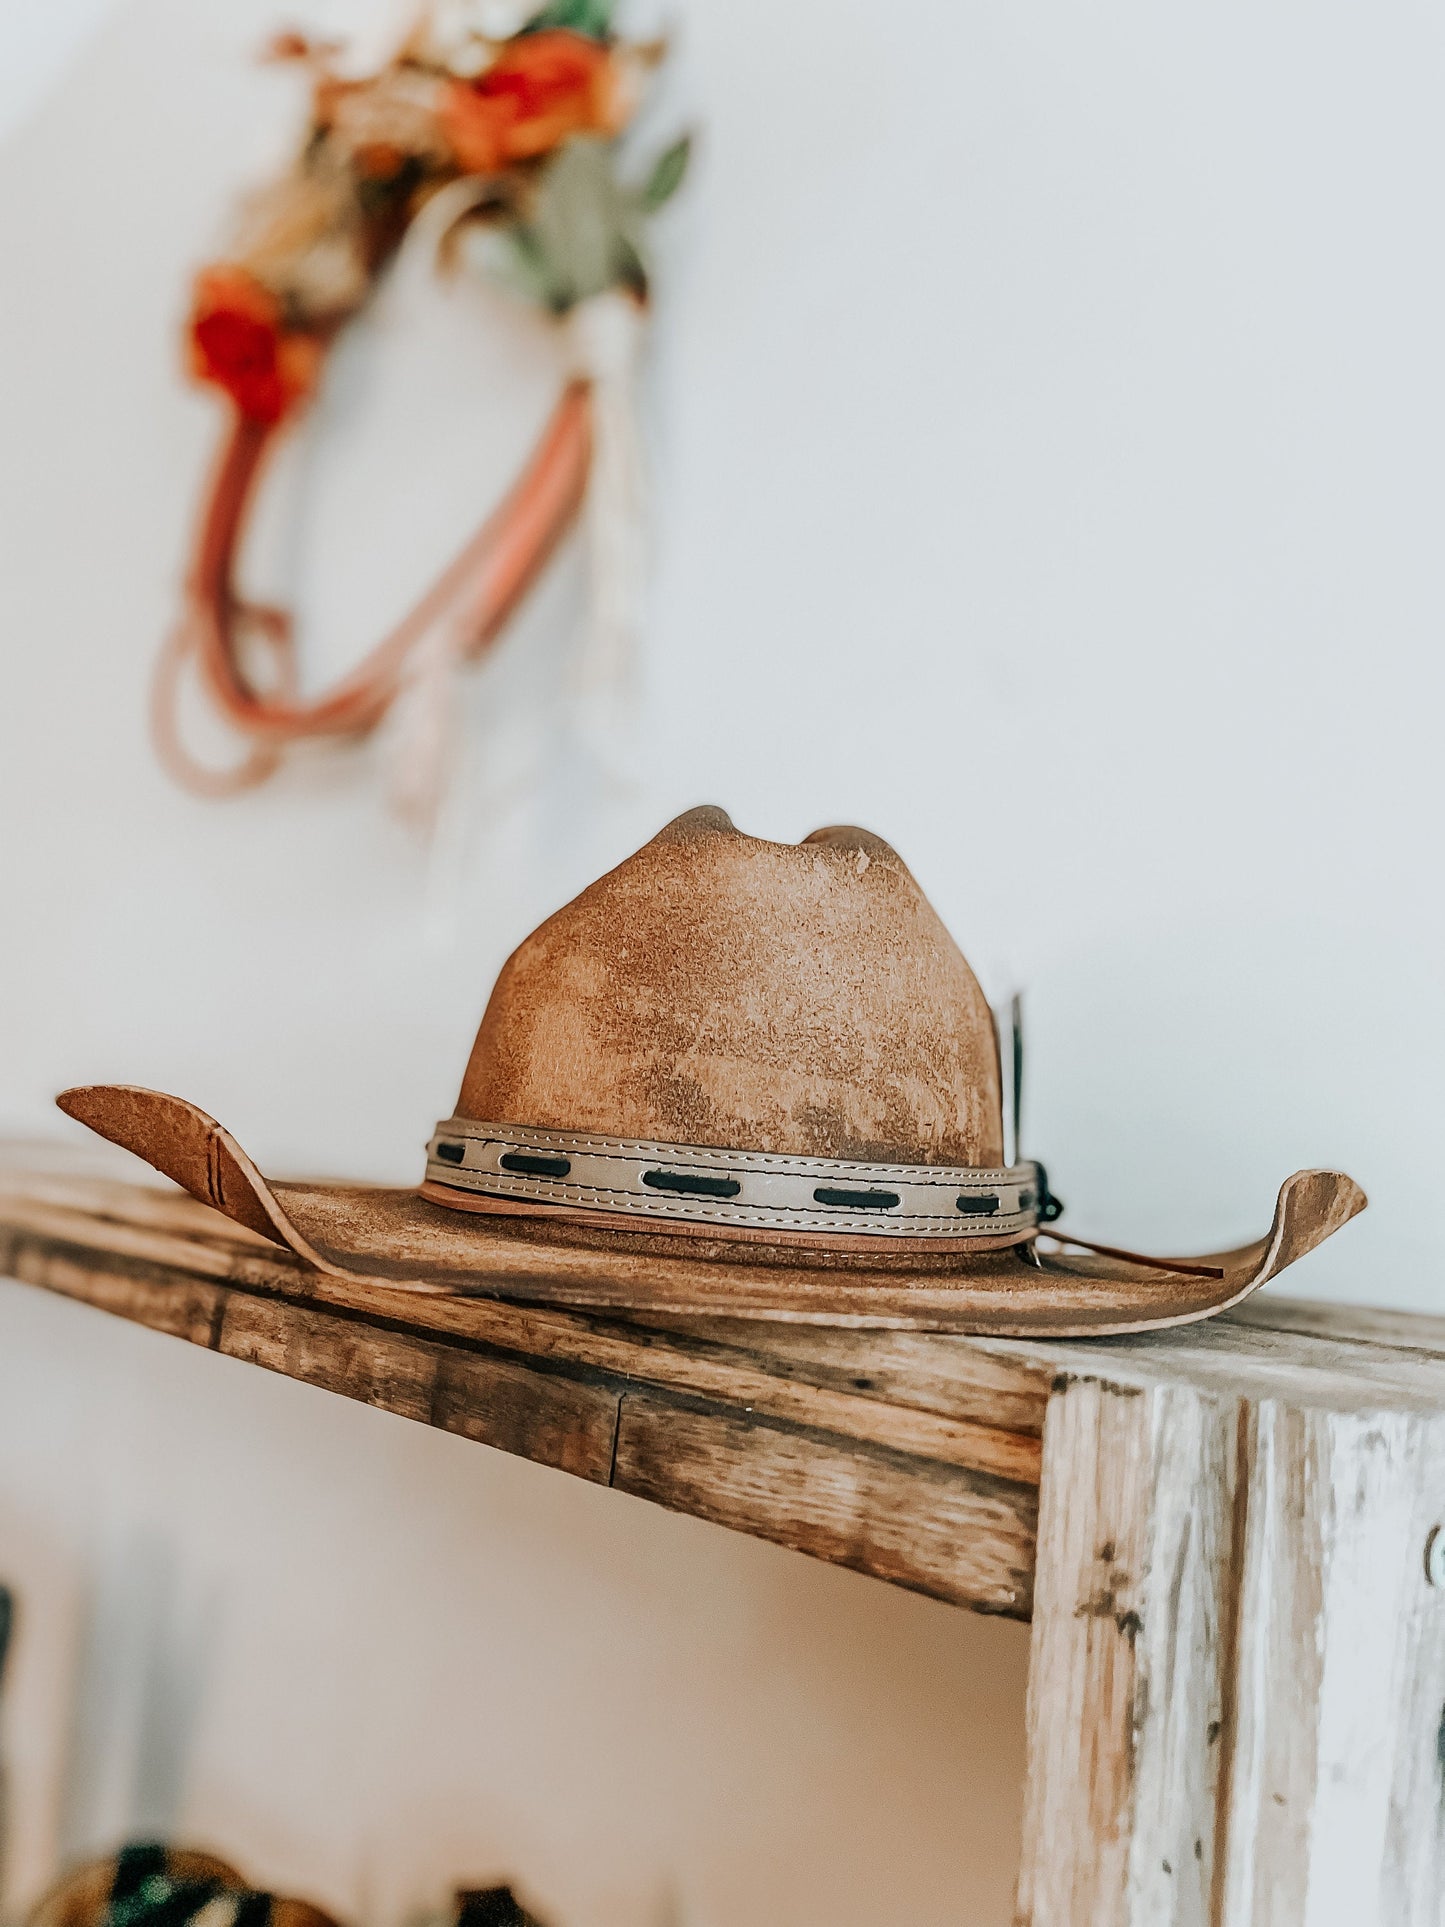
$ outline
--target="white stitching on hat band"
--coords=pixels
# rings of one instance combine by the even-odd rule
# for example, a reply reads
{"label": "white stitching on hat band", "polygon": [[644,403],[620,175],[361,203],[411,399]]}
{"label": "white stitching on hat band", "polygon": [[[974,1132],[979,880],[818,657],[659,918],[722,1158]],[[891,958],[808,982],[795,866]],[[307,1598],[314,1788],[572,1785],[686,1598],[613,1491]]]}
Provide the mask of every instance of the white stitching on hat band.
{"label": "white stitching on hat band", "polygon": [[454,1118],[440,1122],[427,1148],[427,1179],[441,1186],[494,1196],[655,1218],[758,1228],[958,1239],[1020,1236],[1038,1226],[1044,1181],[1036,1162],[993,1168],[883,1164],[615,1139]]}

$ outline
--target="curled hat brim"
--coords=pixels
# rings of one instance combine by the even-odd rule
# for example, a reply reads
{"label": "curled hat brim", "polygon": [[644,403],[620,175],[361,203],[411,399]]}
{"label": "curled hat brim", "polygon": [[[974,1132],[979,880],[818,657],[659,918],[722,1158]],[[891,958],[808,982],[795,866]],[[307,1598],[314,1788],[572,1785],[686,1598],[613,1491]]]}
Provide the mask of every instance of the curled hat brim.
{"label": "curled hat brim", "polygon": [[1200,1257],[1139,1261],[1106,1253],[1027,1245],[886,1267],[873,1251],[838,1263],[799,1263],[797,1251],[688,1241],[572,1225],[562,1216],[469,1216],[438,1206],[416,1191],[361,1185],[269,1181],[222,1126],[185,1100],[136,1087],[86,1086],[66,1091],[56,1100],[64,1112],[141,1157],[198,1199],[325,1273],[356,1283],[601,1311],[706,1314],[841,1326],[1041,1337],[1121,1334],[1191,1323],[1238,1303],[1365,1208],[1365,1194],[1347,1175],[1322,1169],[1296,1173],[1282,1185],[1269,1233],[1245,1245]]}

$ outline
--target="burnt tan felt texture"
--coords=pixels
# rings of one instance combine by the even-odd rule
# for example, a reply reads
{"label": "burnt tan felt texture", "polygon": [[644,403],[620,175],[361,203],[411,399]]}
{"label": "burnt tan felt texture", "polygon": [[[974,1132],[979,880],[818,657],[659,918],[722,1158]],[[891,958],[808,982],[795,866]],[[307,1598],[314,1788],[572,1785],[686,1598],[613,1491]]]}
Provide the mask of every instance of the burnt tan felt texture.
{"label": "burnt tan felt texture", "polygon": [[[793,847],[740,836],[720,810],[692,811],[542,926],[509,960],[491,997],[464,1081],[457,1112],[486,1122],[743,1150],[897,1163],[991,1165],[1002,1159],[998,1060],[991,1015],[972,973],[896,854],[866,831],[829,829]],[[202,1201],[331,1275],[410,1289],[609,1309],[725,1314],[843,1325],[1048,1335],[1124,1332],[1193,1321],[1238,1301],[1365,1207],[1359,1186],[1335,1171],[1299,1172],[1283,1186],[1269,1234],[1204,1259],[1143,1259],[1098,1247],[1083,1255],[1049,1232],[1044,1242],[926,1251],[878,1236],[804,1248],[686,1227],[658,1231],[561,1206],[476,1216],[474,1200],[429,1183],[421,1190],[269,1182],[225,1130],[187,1101],[134,1087],[87,1086],[61,1094],[60,1108],[152,1164]]]}
{"label": "burnt tan felt texture", "polygon": [[879,838],[855,828],[822,829],[795,846],[744,836],[718,808],[691,810],[543,924],[503,966],[463,1079],[456,1115],[481,1120],[663,1143],[902,1164],[996,1166],[1003,1156],[997,1048],[991,1012],[969,966],[898,855]]}

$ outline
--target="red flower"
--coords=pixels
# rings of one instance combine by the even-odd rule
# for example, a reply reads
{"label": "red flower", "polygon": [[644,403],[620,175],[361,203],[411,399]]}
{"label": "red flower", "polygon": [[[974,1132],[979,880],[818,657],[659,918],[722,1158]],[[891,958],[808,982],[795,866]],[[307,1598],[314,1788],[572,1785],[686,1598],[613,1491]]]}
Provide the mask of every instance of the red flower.
{"label": "red flower", "polygon": [[509,163],[542,155],[575,133],[619,131],[620,93],[611,50],[601,42],[562,28],[529,33],[509,43],[491,66],[472,81],[450,81],[443,93],[439,110],[441,123],[464,172],[490,174]]}
{"label": "red flower", "polygon": [[195,376],[226,391],[245,416],[264,422],[276,422],[312,388],[322,348],[314,335],[284,328],[279,305],[272,293],[243,268],[222,264],[204,270],[197,279],[189,328],[190,364]]}

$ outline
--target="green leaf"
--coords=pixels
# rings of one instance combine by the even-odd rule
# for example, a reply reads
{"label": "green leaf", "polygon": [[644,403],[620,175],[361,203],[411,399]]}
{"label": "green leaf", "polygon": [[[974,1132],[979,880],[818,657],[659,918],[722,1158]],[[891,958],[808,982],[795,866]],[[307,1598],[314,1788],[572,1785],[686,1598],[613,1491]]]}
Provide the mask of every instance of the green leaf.
{"label": "green leaf", "polygon": [[610,37],[613,0],[550,0],[527,23],[522,32],[529,33],[553,29],[563,29],[603,41]]}
{"label": "green leaf", "polygon": [[645,261],[640,245],[625,233],[618,237],[615,280],[640,298],[646,298],[648,286],[648,275]]}
{"label": "green leaf", "polygon": [[489,236],[481,257],[482,264],[493,277],[514,294],[545,307],[555,309],[565,305],[564,293],[556,285],[547,260],[533,230],[520,224]]}
{"label": "green leaf", "polygon": [[512,256],[510,265],[513,282],[518,291],[547,306],[555,305],[556,291],[548,263],[532,232],[524,228],[512,233]]}
{"label": "green leaf", "polygon": [[532,212],[531,226],[554,288],[554,305],[566,307],[613,286],[619,276],[619,243],[626,221],[626,201],[614,174],[609,143],[590,137],[577,137],[566,143],[546,166]]}
{"label": "green leaf", "polygon": [[647,209],[641,192],[618,181],[614,144],[591,136],[576,136],[562,145],[543,165],[523,215],[491,230],[478,262],[513,290],[561,315],[581,301],[619,285],[645,295],[647,283],[645,229]]}
{"label": "green leaf", "polygon": [[687,173],[691,150],[691,135],[684,135],[673,144],[658,158],[642,191],[643,205],[650,211],[660,208],[677,190]]}

